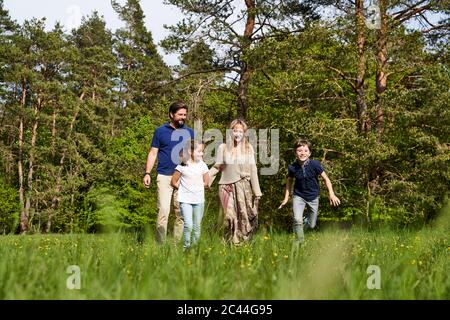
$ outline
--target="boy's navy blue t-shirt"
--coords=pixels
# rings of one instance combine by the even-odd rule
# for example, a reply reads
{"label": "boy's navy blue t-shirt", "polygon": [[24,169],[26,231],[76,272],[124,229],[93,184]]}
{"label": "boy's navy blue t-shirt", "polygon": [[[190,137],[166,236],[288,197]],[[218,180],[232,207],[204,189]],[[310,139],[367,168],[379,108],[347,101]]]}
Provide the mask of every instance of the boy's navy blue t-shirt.
{"label": "boy's navy blue t-shirt", "polygon": [[[180,152],[183,148],[185,143],[189,138],[194,139],[194,131],[185,125],[177,129],[173,128],[169,122],[155,129],[152,141],[151,147],[158,148],[158,160],[157,173],[164,175],[172,175],[174,172],[176,167],[179,163],[179,156]],[[174,160],[177,160],[172,162],[172,153]]]}
{"label": "boy's navy blue t-shirt", "polygon": [[319,195],[320,188],[319,187],[319,181],[318,177],[324,170],[318,160],[308,159],[303,166],[296,161],[288,166],[288,176],[294,178],[295,178],[294,189],[294,195],[300,196],[302,198],[307,201],[311,201],[317,198]]}

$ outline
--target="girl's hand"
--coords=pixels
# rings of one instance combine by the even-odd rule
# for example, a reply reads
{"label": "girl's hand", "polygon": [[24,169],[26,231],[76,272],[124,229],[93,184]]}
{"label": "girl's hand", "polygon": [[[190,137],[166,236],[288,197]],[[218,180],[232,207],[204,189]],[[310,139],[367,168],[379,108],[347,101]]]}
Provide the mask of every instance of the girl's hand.
{"label": "girl's hand", "polygon": [[278,208],[278,209],[282,209],[286,204],[288,201],[288,199],[284,199],[281,204]]}

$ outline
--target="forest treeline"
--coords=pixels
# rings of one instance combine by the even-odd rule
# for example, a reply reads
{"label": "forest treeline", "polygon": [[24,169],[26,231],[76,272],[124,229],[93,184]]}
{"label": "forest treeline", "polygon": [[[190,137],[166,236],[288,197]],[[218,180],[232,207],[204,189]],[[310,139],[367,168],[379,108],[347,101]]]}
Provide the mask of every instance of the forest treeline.
{"label": "forest treeline", "polygon": [[[280,168],[276,175],[261,176],[260,224],[264,227],[286,227],[291,209],[276,210],[283,194],[287,165],[294,160],[292,144],[300,136],[313,142],[313,157],[321,160],[342,203],[339,208],[330,208],[324,200],[321,205],[321,219],[371,223],[377,221],[400,225],[419,225],[430,222],[448,200],[450,176],[449,53],[449,1],[417,1],[378,0],[375,7],[362,0],[280,1],[166,0],[183,11],[185,19],[168,28],[172,34],[160,43],[166,53],[180,53],[180,64],[171,68],[165,64],[145,23],[145,15],[138,0],[128,0],[122,4],[110,2],[125,26],[112,32],[96,11],[85,17],[78,28],[66,32],[59,23],[47,30],[44,19],[33,19],[18,25],[0,1],[0,233],[65,232],[95,232],[104,227],[141,228],[152,224],[156,217],[156,192],[142,187],[146,158],[154,129],[168,120],[168,105],[175,100],[185,100],[190,107],[188,124],[201,119],[204,129],[219,128],[224,132],[232,118],[243,117],[253,129],[279,129]],[[218,208],[216,186],[206,194],[210,212]]]}

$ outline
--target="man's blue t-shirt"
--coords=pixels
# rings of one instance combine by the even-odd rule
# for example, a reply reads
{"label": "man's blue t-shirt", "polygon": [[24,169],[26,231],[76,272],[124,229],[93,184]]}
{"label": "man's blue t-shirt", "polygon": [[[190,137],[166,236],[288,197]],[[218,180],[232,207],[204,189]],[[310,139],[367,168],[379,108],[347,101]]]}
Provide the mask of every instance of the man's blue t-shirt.
{"label": "man's blue t-shirt", "polygon": [[294,195],[300,196],[302,198],[307,201],[311,201],[315,199],[319,196],[319,182],[318,177],[324,170],[318,160],[308,159],[303,165],[303,166],[296,161],[288,166],[288,176],[294,178],[295,178],[294,191]]}
{"label": "man's blue t-shirt", "polygon": [[155,129],[152,141],[151,146],[159,149],[157,154],[158,160],[157,173],[164,175],[173,175],[175,168],[179,163],[179,155],[185,144],[188,139],[194,139],[194,131],[185,125],[177,129],[171,126],[169,122]]}

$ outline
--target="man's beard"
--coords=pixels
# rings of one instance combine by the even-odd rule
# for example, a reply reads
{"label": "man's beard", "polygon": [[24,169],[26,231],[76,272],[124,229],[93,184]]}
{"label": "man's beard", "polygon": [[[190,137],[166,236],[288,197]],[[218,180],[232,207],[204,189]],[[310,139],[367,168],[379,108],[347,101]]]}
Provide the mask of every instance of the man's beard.
{"label": "man's beard", "polygon": [[173,121],[175,126],[178,128],[182,127],[184,124],[184,120],[175,120]]}

